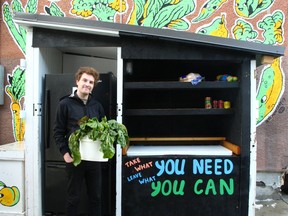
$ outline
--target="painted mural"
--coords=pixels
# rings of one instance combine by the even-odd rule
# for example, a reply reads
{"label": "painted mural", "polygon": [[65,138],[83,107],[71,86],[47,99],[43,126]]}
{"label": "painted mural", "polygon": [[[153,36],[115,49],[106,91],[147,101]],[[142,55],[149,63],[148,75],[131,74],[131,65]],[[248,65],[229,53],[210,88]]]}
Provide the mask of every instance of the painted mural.
{"label": "painted mural", "polygon": [[114,22],[116,13],[123,13],[126,9],[126,1],[124,0],[123,1],[119,0],[109,0],[105,1],[101,0],[72,0],[71,3],[72,7],[70,11],[73,15],[79,16],[85,18],[89,17],[94,16],[98,19],[97,20],[109,22]]}
{"label": "painted mural", "polygon": [[208,18],[214,14],[223,4],[227,2],[227,0],[209,0],[205,2],[201,8],[200,12],[196,18],[192,19],[192,22],[199,22]]}
{"label": "painted mural", "polygon": [[13,122],[12,122],[15,141],[22,141],[24,140],[25,128],[25,118],[22,118],[21,113],[22,108],[21,105],[21,100],[24,99],[25,93],[25,70],[20,68],[21,67],[16,67],[13,72],[12,75],[8,75],[8,79],[9,85],[5,86],[5,91],[9,96],[11,100],[10,108],[11,108]]}
{"label": "painted mural", "polygon": [[[3,18],[4,22],[9,30],[10,33],[12,37],[20,49],[23,53],[25,56],[26,50],[26,30],[22,27],[15,24],[12,17],[12,11],[23,12],[24,12],[24,8],[22,7],[21,2],[17,1],[12,1],[11,8],[7,2],[4,2],[3,6],[2,7]],[[11,9],[12,7],[13,9],[13,10]]]}
{"label": "painted mural", "polygon": [[202,26],[196,30],[196,33],[201,34],[203,34],[208,35],[221,37],[228,38],[229,34],[229,32],[226,26],[226,21],[225,17],[226,17],[223,13],[223,15],[219,17],[215,17],[211,23],[206,24]]}
{"label": "painted mural", "polygon": [[265,44],[270,44],[274,45],[276,44],[281,45],[283,42],[283,29],[282,25],[284,20],[284,16],[283,12],[279,11],[275,11],[271,14],[273,15],[266,15],[264,19],[258,22],[258,27],[263,30],[263,33],[264,41],[261,41]]}
{"label": "painted mural", "polygon": [[[16,66],[11,74],[7,74],[7,80],[9,84],[5,87],[5,91],[11,100],[10,107],[12,118],[12,125],[14,140],[17,141],[23,141],[25,132],[25,118],[22,118],[21,114],[21,110],[23,110],[22,105],[24,100],[25,94],[25,70],[17,66]],[[13,0],[10,5],[5,1],[2,7],[3,17],[4,22],[9,30],[10,33],[15,42],[24,55],[26,54],[26,30],[22,27],[15,24],[12,18],[12,12],[15,11],[20,12],[35,13],[37,10],[37,0],[29,0],[25,8],[24,8],[20,0]]]}
{"label": "painted mural", "polygon": [[257,30],[254,30],[252,24],[247,21],[241,18],[240,18],[235,21],[235,24],[232,29],[233,38],[238,40],[249,41],[255,41],[255,40],[258,35],[258,34]]}
{"label": "painted mural", "polygon": [[283,93],[284,89],[282,86],[283,86],[284,80],[284,74],[281,68],[281,58],[278,58],[274,60],[273,64],[270,65],[265,67],[261,75],[260,80],[260,84],[257,91],[257,95],[256,97],[259,102],[259,116],[257,120],[257,125],[259,125],[267,119],[273,113],[277,106],[276,106],[279,102]]}
{"label": "painted mural", "polygon": [[55,16],[64,17],[66,16],[64,12],[59,7],[55,2],[51,2],[49,6],[47,5],[44,6],[44,9],[45,13],[51,16]]}
{"label": "painted mural", "polygon": [[6,184],[4,182],[0,181],[0,204],[7,207],[11,207],[15,206],[19,201],[20,199],[20,193],[19,189],[15,186],[6,186]]}
{"label": "painted mural", "polygon": [[[281,45],[285,42],[283,25],[285,20],[285,14],[279,0],[209,0],[205,1],[193,0],[174,0],[170,1],[166,0],[104,0],[73,0],[67,1],[66,6],[69,6],[69,10],[63,9],[59,6],[61,1],[47,0],[43,8],[38,8],[38,0],[28,0],[26,6],[21,3],[27,1],[12,0],[10,4],[7,1],[2,4],[3,19],[9,31],[11,36],[21,51],[25,56],[26,32],[21,26],[17,26],[13,21],[12,16],[12,11],[46,14],[52,16],[69,16],[77,18],[90,19],[94,19],[109,22],[119,22],[116,17],[120,18],[120,22],[132,25],[147,26],[157,28],[168,28],[172,30],[194,32],[201,34],[209,35],[259,43],[277,45]],[[284,91],[284,72],[281,66],[281,58],[277,58],[272,64],[263,68],[261,72],[261,78],[258,84],[257,97],[259,104],[260,115],[257,121],[257,125],[261,124],[272,115],[280,101]],[[21,105],[20,101],[25,97],[24,82],[25,84],[25,71],[18,66],[7,76],[8,84],[5,89],[11,100],[11,113],[13,118],[12,123],[15,140],[23,140],[25,129],[25,122],[20,116]],[[234,9],[232,14],[221,11],[224,6],[226,6]],[[279,3],[279,10],[269,11],[275,2]],[[229,27],[228,22],[234,20],[232,27]],[[121,17],[127,17],[124,22]]]}
{"label": "painted mural", "polygon": [[128,24],[138,25],[157,28],[169,28],[177,30],[188,30],[190,25],[188,20],[184,17],[194,11],[195,7],[195,0],[180,0],[172,1],[166,0],[162,1],[156,0],[151,1],[139,0],[134,0],[133,5],[133,9],[129,19]]}
{"label": "painted mural", "polygon": [[255,17],[256,16],[263,11],[268,9],[274,2],[274,0],[252,0],[235,0],[235,11],[240,17],[251,18]]}

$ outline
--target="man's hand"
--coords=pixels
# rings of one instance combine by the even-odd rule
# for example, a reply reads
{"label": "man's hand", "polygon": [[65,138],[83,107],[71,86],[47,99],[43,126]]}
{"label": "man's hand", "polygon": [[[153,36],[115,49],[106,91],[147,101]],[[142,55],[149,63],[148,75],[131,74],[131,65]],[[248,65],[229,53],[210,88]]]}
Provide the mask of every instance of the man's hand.
{"label": "man's hand", "polygon": [[65,153],[63,157],[65,162],[68,163],[72,163],[73,161],[73,159],[68,152],[66,153]]}

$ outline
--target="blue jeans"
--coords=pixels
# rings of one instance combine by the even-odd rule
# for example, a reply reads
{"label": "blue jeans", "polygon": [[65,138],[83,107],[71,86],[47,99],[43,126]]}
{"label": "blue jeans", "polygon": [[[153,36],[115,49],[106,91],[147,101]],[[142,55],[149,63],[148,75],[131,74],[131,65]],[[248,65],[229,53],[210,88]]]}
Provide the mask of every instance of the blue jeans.
{"label": "blue jeans", "polygon": [[88,195],[89,205],[89,209],[88,216],[101,216],[101,207],[102,177],[101,162],[82,161],[76,168],[73,164],[66,164],[66,168],[68,180],[67,189],[67,199],[66,204],[67,202],[66,210],[67,216],[76,216],[77,214],[79,202],[81,197],[83,180],[85,180]]}

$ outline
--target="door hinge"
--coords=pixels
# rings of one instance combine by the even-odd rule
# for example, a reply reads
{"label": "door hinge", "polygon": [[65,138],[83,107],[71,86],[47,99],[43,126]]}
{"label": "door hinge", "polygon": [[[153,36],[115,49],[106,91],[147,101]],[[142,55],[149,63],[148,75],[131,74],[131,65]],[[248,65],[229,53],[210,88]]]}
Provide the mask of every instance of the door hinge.
{"label": "door hinge", "polygon": [[116,116],[122,116],[122,105],[119,106],[119,104],[117,104]]}
{"label": "door hinge", "polygon": [[42,116],[42,104],[40,103],[36,103],[38,104],[33,104],[33,116]]}

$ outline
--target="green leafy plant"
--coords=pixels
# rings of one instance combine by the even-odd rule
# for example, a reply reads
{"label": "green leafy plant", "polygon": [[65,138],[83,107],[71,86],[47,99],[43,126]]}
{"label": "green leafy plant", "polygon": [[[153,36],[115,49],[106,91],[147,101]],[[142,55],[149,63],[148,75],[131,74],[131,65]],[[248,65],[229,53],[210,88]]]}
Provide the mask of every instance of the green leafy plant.
{"label": "green leafy plant", "polygon": [[98,139],[101,141],[100,150],[105,155],[102,157],[111,159],[115,154],[115,149],[114,144],[119,143],[122,149],[128,145],[129,139],[127,128],[122,124],[113,119],[109,120],[105,117],[100,121],[96,118],[89,118],[86,116],[81,118],[79,122],[79,128],[70,135],[69,140],[69,147],[71,151],[73,159],[74,159],[73,164],[76,166],[81,163],[81,155],[79,150],[80,140],[86,136],[90,139],[94,141]]}

